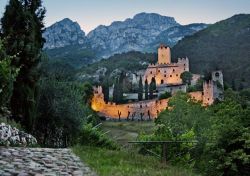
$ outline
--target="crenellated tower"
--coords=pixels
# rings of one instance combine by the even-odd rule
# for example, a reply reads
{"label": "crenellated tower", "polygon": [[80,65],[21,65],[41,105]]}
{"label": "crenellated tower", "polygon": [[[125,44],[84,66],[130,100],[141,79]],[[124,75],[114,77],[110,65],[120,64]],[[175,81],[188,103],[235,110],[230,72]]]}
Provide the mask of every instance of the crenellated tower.
{"label": "crenellated tower", "polygon": [[168,46],[161,44],[159,48],[158,49],[158,64],[170,64],[171,62],[171,55],[170,48]]}

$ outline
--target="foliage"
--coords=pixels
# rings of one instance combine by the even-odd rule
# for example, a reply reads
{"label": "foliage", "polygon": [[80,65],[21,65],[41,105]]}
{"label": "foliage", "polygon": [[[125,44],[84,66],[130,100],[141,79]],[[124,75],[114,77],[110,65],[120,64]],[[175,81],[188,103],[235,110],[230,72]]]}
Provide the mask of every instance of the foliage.
{"label": "foliage", "polygon": [[82,96],[82,101],[86,104],[90,105],[92,97],[93,97],[93,90],[92,86],[89,82],[85,82],[84,84],[83,82],[82,88],[83,98]]}
{"label": "foliage", "polygon": [[172,96],[170,92],[166,92],[164,93],[159,96],[159,100],[164,99],[166,99]]}
{"label": "foliage", "polygon": [[39,142],[41,145],[49,147],[59,147],[66,146],[70,145],[75,142],[75,138],[81,130],[81,126],[82,126],[84,122],[88,122],[86,117],[90,114],[89,113],[88,107],[84,105],[83,98],[83,90],[79,85],[68,82],[62,82],[45,78],[40,81],[40,92],[38,102],[38,112],[39,114],[35,124],[36,132],[35,132]]}
{"label": "foliage", "polygon": [[42,37],[42,30],[44,29],[43,20],[45,14],[45,10],[42,6],[41,0],[10,0],[8,5],[6,6],[5,11],[1,20],[3,37],[7,38],[6,39],[6,53],[12,56],[19,53],[12,61],[10,64],[18,68],[20,67],[20,71],[18,75],[14,84],[14,90],[11,99],[11,109],[14,116],[18,119],[23,118],[23,123],[28,131],[32,131],[35,117],[36,117],[36,108],[37,88],[37,84],[39,77],[37,70],[37,67],[41,53],[41,50],[43,46],[44,40]]}
{"label": "foliage", "polygon": [[95,54],[88,46],[76,45],[72,45],[63,47],[59,48],[56,48],[43,51],[48,55],[50,63],[60,63],[66,65],[68,65],[74,69],[78,69],[98,59],[95,55]]}
{"label": "foliage", "polygon": [[144,87],[145,93],[145,100],[148,100],[149,96],[148,98],[148,94],[149,88],[147,79],[146,78]]}
{"label": "foliage", "polygon": [[[115,81],[115,77],[120,76],[117,74],[112,74],[112,72],[118,69],[121,71],[128,72],[134,72],[142,69],[146,69],[149,63],[155,63],[157,59],[157,58],[156,54],[146,53],[144,53],[133,51],[129,52],[120,54],[116,54],[106,59],[103,59],[94,63],[85,65],[80,69],[78,71],[77,75],[85,74],[92,75],[100,68],[105,68],[107,69],[106,73],[106,77],[112,78],[110,80],[110,84],[113,84]],[[90,82],[93,83],[93,81],[91,78]]]}
{"label": "foliage", "polygon": [[250,107],[243,108],[241,104],[237,102],[238,96],[230,90],[228,90],[224,101],[212,107],[213,115],[211,119],[211,128],[208,132],[209,140],[214,142],[207,145],[207,159],[209,164],[207,169],[207,173],[214,175],[249,175],[250,171],[250,149],[249,145],[250,139]]}
{"label": "foliage", "polygon": [[138,99],[140,102],[143,98],[143,89],[142,78],[140,75],[139,84],[138,95]]}
{"label": "foliage", "polygon": [[102,86],[102,88],[104,96],[104,100],[105,102],[109,102],[109,82],[108,78],[106,78],[103,83]]}
{"label": "foliage", "polygon": [[189,92],[202,91],[203,89],[203,79],[201,78],[197,80],[196,84],[192,86],[193,85],[189,85],[187,89],[187,92]]}
{"label": "foliage", "polygon": [[126,176],[124,175],[133,176],[164,176],[186,176],[197,175],[188,170],[180,167],[176,167],[169,165],[164,165],[160,163],[158,159],[150,156],[145,156],[137,154],[134,148],[130,148],[127,150],[108,150],[104,148],[80,146],[73,146],[73,152],[81,158],[85,162],[97,172],[97,174],[104,176],[108,176],[112,175],[117,176]]}
{"label": "foliage", "polygon": [[190,58],[190,67],[193,73],[198,73],[202,74],[206,70],[212,71],[220,69],[223,73],[224,77],[224,81],[226,82],[235,88],[234,90],[238,90],[241,84],[243,83],[243,88],[246,88],[250,86],[250,82],[249,78],[250,72],[250,53],[248,52],[250,49],[250,31],[248,30],[250,25],[250,14],[239,14],[225,20],[221,21],[209,26],[205,29],[198,32],[191,36],[186,37],[180,41],[173,47],[172,52],[173,58],[177,58],[187,56]]}
{"label": "foliage", "polygon": [[[163,111],[158,117],[155,122],[156,124],[156,129],[152,135],[144,135],[140,136],[139,140],[169,140],[173,141],[177,140],[186,141],[192,141],[196,140],[200,142],[206,139],[202,135],[207,127],[208,123],[209,115],[207,111],[198,103],[192,101],[190,97],[183,93],[179,92],[169,100],[169,107],[175,107],[168,110]],[[168,160],[170,160],[174,163],[178,163],[190,167],[190,163],[192,159],[199,159],[195,152],[193,152],[192,148],[198,148],[199,146],[192,143],[184,143],[182,144],[174,144],[168,147]],[[146,146],[146,148],[149,147],[159,154],[160,154],[161,148],[152,146]],[[193,161],[191,165],[197,164]]]}
{"label": "foliage", "polygon": [[149,87],[149,99],[152,99],[154,97],[153,94],[156,89],[156,81],[154,77],[151,79],[151,81]]}
{"label": "foliage", "polygon": [[193,76],[191,72],[186,71],[184,72],[180,75],[180,79],[181,78],[183,83],[186,84],[190,85],[191,83],[192,78]]}
{"label": "foliage", "polygon": [[119,147],[119,146],[102,132],[99,128],[94,126],[91,124],[84,124],[82,128],[78,138],[77,139],[77,143],[81,145],[96,146],[103,147],[101,148],[114,149],[118,149]]}
{"label": "foliage", "polygon": [[0,107],[6,106],[10,99],[12,94],[13,88],[13,82],[15,81],[16,77],[18,74],[19,69],[15,68],[16,67],[11,66],[11,61],[13,58],[14,57],[7,56],[4,49],[2,40],[0,38]]}
{"label": "foliage", "polygon": [[[169,104],[171,108],[162,112],[156,120],[156,127],[153,134],[149,135],[141,135],[138,139],[143,141],[152,140],[196,140],[197,144],[185,143],[172,145],[168,146],[168,160],[172,163],[180,164],[189,167],[193,167],[203,173],[209,175],[249,175],[250,157],[249,149],[250,123],[250,109],[249,104],[244,103],[245,95],[246,93],[240,94],[229,89],[227,89],[224,94],[225,98],[224,101],[215,103],[211,106],[206,108],[202,107],[199,103],[193,102],[190,97],[180,92],[170,99]],[[158,146],[143,145],[140,150],[144,152],[150,149],[159,154],[162,149]]]}

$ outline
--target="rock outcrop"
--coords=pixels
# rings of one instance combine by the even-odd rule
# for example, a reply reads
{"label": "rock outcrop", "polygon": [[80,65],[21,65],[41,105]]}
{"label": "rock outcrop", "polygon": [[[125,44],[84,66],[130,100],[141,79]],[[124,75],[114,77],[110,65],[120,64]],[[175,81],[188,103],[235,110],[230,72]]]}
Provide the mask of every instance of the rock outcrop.
{"label": "rock outcrop", "polygon": [[199,24],[181,25],[172,17],[164,16],[154,13],[140,13],[131,18],[129,18],[124,21],[114,21],[110,26],[100,25],[85,36],[85,34],[81,29],[78,23],[67,18],[54,24],[47,28],[43,36],[46,40],[44,47],[44,49],[56,49],[65,47],[65,51],[60,53],[60,58],[63,58],[63,55],[68,55],[75,56],[76,50],[67,48],[67,46],[75,46],[72,48],[78,48],[82,50],[87,48],[94,52],[97,57],[102,57],[106,58],[115,54],[131,51],[151,52],[155,50],[155,45],[161,43],[173,46],[180,40],[187,35],[191,35],[196,32],[207,27],[207,24]]}
{"label": "rock outcrop", "polygon": [[9,146],[33,146],[37,144],[37,142],[36,138],[31,135],[19,130],[16,128],[11,126],[4,123],[1,123],[0,126],[0,145]]}
{"label": "rock outcrop", "polygon": [[102,55],[102,56],[107,57],[114,54],[114,53],[118,53],[125,52],[133,50],[138,51],[143,51],[146,45],[154,41],[155,38],[163,31],[171,27],[181,25],[177,23],[173,17],[162,16],[158,14],[152,13],[141,13],[136,15],[131,19],[129,18],[124,21],[118,21],[114,22],[109,26],[105,26],[103,25],[99,26],[88,34],[87,37],[91,43],[92,48]]}
{"label": "rock outcrop", "polygon": [[71,45],[84,45],[87,41],[84,31],[82,31],[78,23],[71,20],[67,18],[66,18],[58,22],[47,28],[46,29],[43,35],[44,39],[45,37],[46,42],[44,45],[44,49],[50,49],[59,48]]}

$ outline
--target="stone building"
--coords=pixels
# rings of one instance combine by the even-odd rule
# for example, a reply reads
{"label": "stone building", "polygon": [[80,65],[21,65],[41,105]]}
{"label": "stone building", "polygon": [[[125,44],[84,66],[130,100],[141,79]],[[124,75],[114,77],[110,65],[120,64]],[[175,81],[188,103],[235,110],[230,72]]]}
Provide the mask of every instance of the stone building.
{"label": "stone building", "polygon": [[179,58],[177,63],[172,63],[171,60],[171,55],[170,48],[164,45],[160,45],[158,49],[158,62],[155,64],[150,64],[146,70],[143,78],[145,83],[146,78],[149,83],[150,83],[153,77],[155,78],[157,86],[162,85],[175,85],[182,84],[181,74],[186,71],[189,71],[189,62],[188,58]]}

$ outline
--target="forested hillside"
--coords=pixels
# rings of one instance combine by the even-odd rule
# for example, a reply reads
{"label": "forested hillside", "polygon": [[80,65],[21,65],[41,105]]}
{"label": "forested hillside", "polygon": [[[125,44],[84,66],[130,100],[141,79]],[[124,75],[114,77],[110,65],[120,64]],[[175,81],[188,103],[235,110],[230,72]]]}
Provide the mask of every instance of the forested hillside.
{"label": "forested hillside", "polygon": [[233,88],[237,89],[241,89],[250,86],[250,82],[249,78],[250,74],[250,15],[240,14],[242,15],[236,15],[230,18],[223,21],[218,22],[201,31],[196,33],[192,36],[186,37],[173,47],[172,52],[173,58],[183,57],[187,56],[190,60],[190,68],[192,72],[197,73],[202,73],[207,70],[210,71],[216,69],[221,69],[223,72],[225,81],[230,84]]}

